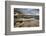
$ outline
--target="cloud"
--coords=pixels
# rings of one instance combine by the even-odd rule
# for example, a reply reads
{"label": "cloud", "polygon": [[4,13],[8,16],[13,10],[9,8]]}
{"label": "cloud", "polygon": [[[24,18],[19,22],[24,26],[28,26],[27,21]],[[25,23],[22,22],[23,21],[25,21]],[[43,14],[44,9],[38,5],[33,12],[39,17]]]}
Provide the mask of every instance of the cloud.
{"label": "cloud", "polygon": [[39,15],[39,9],[35,9],[25,8],[17,8],[18,10],[19,11],[25,15]]}

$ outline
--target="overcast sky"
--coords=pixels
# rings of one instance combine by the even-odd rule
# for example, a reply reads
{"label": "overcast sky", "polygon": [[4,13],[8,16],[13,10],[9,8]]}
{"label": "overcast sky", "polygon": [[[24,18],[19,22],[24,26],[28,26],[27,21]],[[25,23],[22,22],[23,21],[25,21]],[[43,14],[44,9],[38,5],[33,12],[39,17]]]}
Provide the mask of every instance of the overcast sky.
{"label": "overcast sky", "polygon": [[16,9],[25,15],[39,15],[39,9],[35,9],[25,8],[18,8]]}

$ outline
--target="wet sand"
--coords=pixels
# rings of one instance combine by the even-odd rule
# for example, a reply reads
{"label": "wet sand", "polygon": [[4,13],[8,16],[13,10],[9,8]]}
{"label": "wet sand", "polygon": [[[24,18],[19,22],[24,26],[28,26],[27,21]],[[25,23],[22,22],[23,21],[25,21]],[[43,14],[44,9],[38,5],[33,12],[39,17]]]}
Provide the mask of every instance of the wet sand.
{"label": "wet sand", "polygon": [[[37,19],[31,18],[29,19],[20,19],[17,21],[16,22],[14,27],[38,27],[39,25],[39,20]],[[16,20],[17,20],[17,19],[16,18]],[[20,20],[22,21],[19,21]]]}

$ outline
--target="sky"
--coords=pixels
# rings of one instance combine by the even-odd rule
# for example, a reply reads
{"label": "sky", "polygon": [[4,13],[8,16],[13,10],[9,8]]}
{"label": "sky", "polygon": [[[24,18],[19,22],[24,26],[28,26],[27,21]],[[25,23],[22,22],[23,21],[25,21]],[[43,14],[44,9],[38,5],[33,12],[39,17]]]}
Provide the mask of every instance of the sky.
{"label": "sky", "polygon": [[39,15],[39,9],[35,9],[27,8],[16,8],[16,9],[25,15]]}

